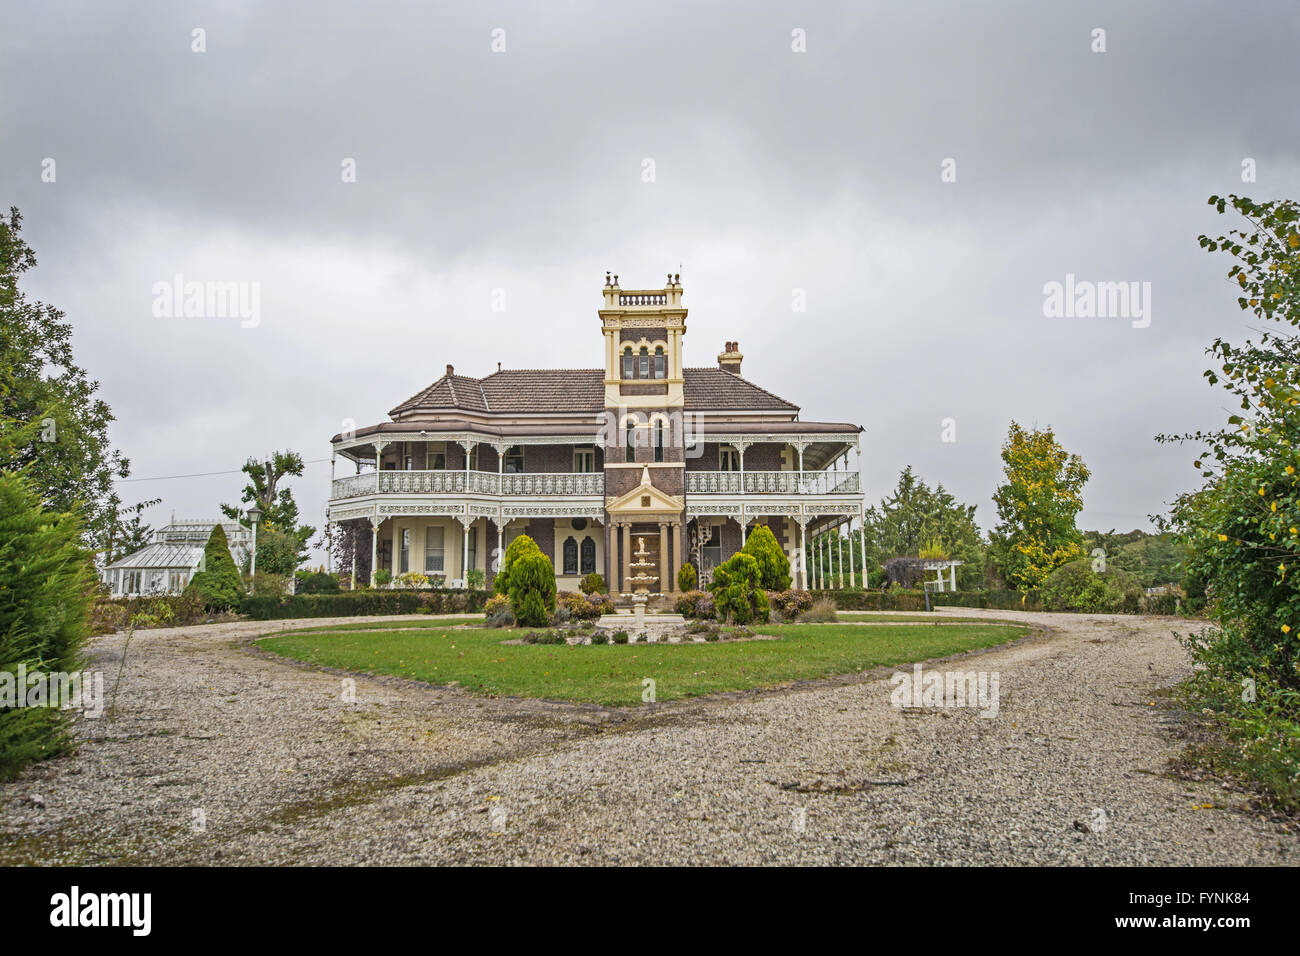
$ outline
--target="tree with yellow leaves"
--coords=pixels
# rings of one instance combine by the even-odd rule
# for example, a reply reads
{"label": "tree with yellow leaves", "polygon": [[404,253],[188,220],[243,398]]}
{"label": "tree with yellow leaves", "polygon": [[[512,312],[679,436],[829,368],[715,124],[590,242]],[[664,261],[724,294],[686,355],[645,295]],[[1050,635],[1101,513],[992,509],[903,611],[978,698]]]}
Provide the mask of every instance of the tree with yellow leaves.
{"label": "tree with yellow leaves", "polygon": [[1026,429],[1013,421],[1002,449],[1005,481],[993,495],[1000,522],[990,534],[992,559],[995,567],[1012,586],[1023,591],[1038,587],[1052,570],[1083,554],[1082,537],[1074,522],[1082,506],[1082,489],[1091,474],[1081,458],[1066,451],[1057,440],[1052,429]]}

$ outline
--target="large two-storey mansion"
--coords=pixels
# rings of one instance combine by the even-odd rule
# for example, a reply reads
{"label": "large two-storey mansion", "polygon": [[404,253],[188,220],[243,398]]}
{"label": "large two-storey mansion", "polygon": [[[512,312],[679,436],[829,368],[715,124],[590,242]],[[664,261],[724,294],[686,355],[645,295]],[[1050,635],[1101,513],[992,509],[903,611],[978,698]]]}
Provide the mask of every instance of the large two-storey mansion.
{"label": "large two-storey mansion", "polygon": [[658,575],[649,592],[673,592],[681,564],[688,560],[705,574],[740,548],[749,530],[766,523],[792,558],[796,586],[809,586],[799,557],[812,535],[861,525],[863,497],[859,479],[860,425],[801,421],[796,406],[742,377],[739,344],[729,341],[714,367],[686,368],[683,359],[686,311],[679,277],[671,275],[663,289],[630,291],[607,274],[599,316],[604,342],[601,369],[501,370],[482,378],[457,374],[450,364],[441,378],[390,411],[390,420],[333,436],[333,456],[354,463],[357,473],[333,478],[328,520],[336,524],[357,523],[370,534],[370,569],[422,573],[447,585],[464,585],[469,569],[480,569],[490,583],[497,552],[520,534],[529,534],[553,560],[560,589],[575,589],[583,575],[598,571],[615,594],[633,591],[633,563]]}

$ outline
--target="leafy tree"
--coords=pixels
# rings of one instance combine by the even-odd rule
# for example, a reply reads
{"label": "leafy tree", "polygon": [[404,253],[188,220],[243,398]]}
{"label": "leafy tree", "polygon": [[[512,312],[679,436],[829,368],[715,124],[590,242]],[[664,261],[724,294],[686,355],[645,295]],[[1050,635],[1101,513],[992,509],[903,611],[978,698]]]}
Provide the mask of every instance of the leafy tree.
{"label": "leafy tree", "polygon": [[722,619],[736,624],[765,623],[770,616],[770,604],[761,587],[761,572],[757,561],[752,555],[740,551],[714,569],[712,581],[709,589],[713,596],[717,612]]}
{"label": "leafy tree", "polygon": [[[256,567],[258,574],[270,574],[288,577],[293,575],[303,560],[302,539],[299,535],[285,532],[273,524],[265,524],[257,530]],[[251,555],[244,555],[241,571],[249,574],[252,564]]]}
{"label": "leafy tree", "polygon": [[0,471],[22,470],[44,509],[58,513],[74,512],[81,517],[84,537],[97,549],[106,549],[121,501],[114,489],[114,481],[129,475],[129,463],[109,442],[108,427],[114,419],[108,404],[97,397],[98,385],[73,361],[72,328],[59,309],[28,298],[18,287],[18,278],[37,263],[33,250],[21,239],[21,214],[12,207],[7,219],[0,214]]}
{"label": "leafy tree", "polygon": [[110,564],[142,549],[151,543],[154,537],[154,528],[143,521],[143,511],[162,502],[159,498],[137,503],[132,506],[119,509],[114,521],[109,527],[104,549],[106,564]]}
{"label": "leafy tree", "polygon": [[222,527],[219,523],[214,527],[206,544],[201,569],[191,578],[185,593],[191,593],[197,596],[208,610],[215,611],[228,610],[239,606],[244,593],[241,579],[229,549],[228,539]]}
{"label": "leafy tree", "polygon": [[[307,560],[308,544],[316,528],[299,524],[299,509],[286,482],[288,477],[301,477],[305,466],[300,454],[290,451],[276,451],[265,462],[250,457],[241,469],[249,479],[241,494],[241,505],[256,505],[262,510],[261,525],[258,530],[258,570],[291,575],[297,567]],[[294,541],[292,559],[286,557],[287,541],[271,539],[266,559],[282,570],[263,569],[262,536],[268,530],[287,536]],[[223,504],[220,509],[228,518],[248,525],[247,508]],[[285,566],[290,559],[293,565]]]}
{"label": "leafy tree", "polygon": [[548,625],[555,610],[556,590],[554,569],[551,560],[534,545],[533,549],[518,556],[510,571],[509,597],[512,612],[518,625],[532,627]]}
{"label": "leafy tree", "polygon": [[1081,457],[1067,452],[1057,441],[1051,428],[1026,430],[1013,421],[1002,451],[1005,481],[993,495],[1000,521],[991,535],[993,556],[1006,580],[1019,590],[1038,587],[1052,570],[1082,554],[1082,537],[1075,525],[1075,518],[1082,506],[1081,491],[1090,474]]}
{"label": "leafy tree", "polygon": [[747,537],[743,552],[754,558],[758,566],[760,578],[760,588],[771,591],[782,591],[788,589],[791,583],[790,562],[769,527],[765,525],[758,525]]}
{"label": "leafy tree", "polygon": [[698,573],[696,569],[690,562],[685,562],[679,569],[677,576],[677,583],[679,591],[684,592],[694,591],[698,584]]}
{"label": "leafy tree", "polygon": [[1196,651],[1209,676],[1232,681],[1244,675],[1260,678],[1260,692],[1293,693],[1300,688],[1300,441],[1300,285],[1300,204],[1292,200],[1256,202],[1242,196],[1211,197],[1210,202],[1221,215],[1230,207],[1248,223],[1214,239],[1202,234],[1200,245],[1211,252],[1224,251],[1236,260],[1227,276],[1238,288],[1237,306],[1265,326],[1258,339],[1236,346],[1218,337],[1207,351],[1217,365],[1203,373],[1211,386],[1222,386],[1240,406],[1221,429],[1159,439],[1191,441],[1204,447],[1194,464],[1204,481],[1202,489],[1176,499],[1170,523],[1187,550],[1187,573],[1203,585],[1217,628]]}
{"label": "leafy tree", "polygon": [[[79,514],[51,514],[40,507],[38,494],[25,477],[0,471],[0,673],[14,675],[21,664],[30,673],[73,673],[81,667],[80,651],[88,632],[88,619],[94,575],[90,554],[84,548]],[[57,706],[20,707],[0,706],[0,779],[14,776],[26,764],[63,751],[68,745],[68,712]],[[26,694],[29,689],[15,686],[14,694]]]}
{"label": "leafy tree", "polygon": [[962,504],[939,483],[932,489],[907,466],[900,474],[895,490],[882,500],[880,508],[867,508],[866,527],[869,539],[868,565],[873,569],[894,557],[918,557],[930,542],[941,541],[950,558],[962,562],[957,575],[959,587],[963,589],[978,587],[983,583],[986,547],[975,519],[976,506]]}
{"label": "leafy tree", "polygon": [[522,534],[508,544],[501,566],[497,572],[494,581],[494,593],[509,594],[510,575],[515,562],[524,555],[535,552],[542,553],[533,538]]}

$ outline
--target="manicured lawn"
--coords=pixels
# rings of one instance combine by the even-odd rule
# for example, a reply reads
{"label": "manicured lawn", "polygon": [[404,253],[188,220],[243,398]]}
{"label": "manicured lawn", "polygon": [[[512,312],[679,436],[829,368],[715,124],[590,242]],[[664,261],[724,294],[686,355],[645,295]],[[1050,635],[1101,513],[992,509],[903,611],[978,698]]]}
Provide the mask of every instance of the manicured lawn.
{"label": "manicured lawn", "polygon": [[367,673],[393,675],[443,685],[455,684],[474,693],[564,700],[607,705],[641,704],[644,678],[653,678],[658,701],[855,672],[885,665],[904,664],[1015,640],[1029,629],[1019,625],[864,627],[825,625],[793,625],[759,628],[758,633],[776,635],[779,639],[694,644],[564,645],[503,645],[501,641],[524,636],[521,630],[474,628],[454,630],[391,621],[386,629],[372,626],[347,626],[279,634],[259,641],[264,649],[309,663]]}
{"label": "manicured lawn", "polygon": [[964,623],[989,623],[991,619],[987,618],[950,616],[943,616],[930,612],[907,613],[856,611],[839,611],[838,616],[841,621],[890,622],[914,622],[918,621],[929,622]]}

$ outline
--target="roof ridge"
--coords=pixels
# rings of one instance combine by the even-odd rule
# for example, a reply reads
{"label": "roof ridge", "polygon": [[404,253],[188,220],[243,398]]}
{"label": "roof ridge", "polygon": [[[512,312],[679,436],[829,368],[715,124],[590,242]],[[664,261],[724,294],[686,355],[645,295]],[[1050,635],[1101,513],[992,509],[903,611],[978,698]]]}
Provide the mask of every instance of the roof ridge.
{"label": "roof ridge", "polygon": [[483,389],[482,380],[477,378],[477,382],[480,394],[483,400],[485,411],[492,411],[491,406]]}

